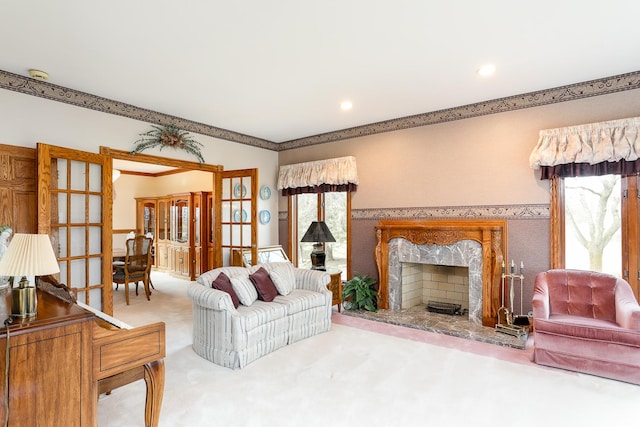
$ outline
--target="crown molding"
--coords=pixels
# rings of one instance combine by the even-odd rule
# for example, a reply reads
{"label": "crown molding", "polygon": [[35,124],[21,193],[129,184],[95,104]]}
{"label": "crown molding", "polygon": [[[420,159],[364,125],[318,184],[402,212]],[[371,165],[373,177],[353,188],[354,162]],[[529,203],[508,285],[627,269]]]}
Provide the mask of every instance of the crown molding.
{"label": "crown molding", "polygon": [[545,90],[518,95],[394,119],[277,143],[263,139],[174,116],[142,108],[129,104],[105,98],[0,70],[0,88],[64,103],[105,113],[117,115],[158,125],[174,125],[184,130],[225,140],[275,151],[283,151],[331,142],[441,123],[557,103],[630,90],[640,89],[640,71],[633,72]]}
{"label": "crown molding", "polygon": [[262,139],[209,125],[154,111],[106,98],[101,97],[76,90],[0,70],[0,88],[48,99],[105,113],[117,115],[158,125],[174,125],[184,130],[229,141],[272,150],[276,150],[278,144]]}

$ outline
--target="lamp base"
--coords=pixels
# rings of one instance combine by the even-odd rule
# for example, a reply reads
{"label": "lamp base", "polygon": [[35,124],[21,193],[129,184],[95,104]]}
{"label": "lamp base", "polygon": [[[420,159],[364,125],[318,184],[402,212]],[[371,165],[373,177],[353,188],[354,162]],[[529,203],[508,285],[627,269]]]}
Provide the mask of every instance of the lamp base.
{"label": "lamp base", "polygon": [[326,255],[322,248],[322,244],[314,244],[314,249],[311,254],[311,261],[312,265],[311,270],[317,270],[326,271],[325,265]]}
{"label": "lamp base", "polygon": [[[35,316],[37,312],[37,297],[36,288],[31,286],[22,286],[22,281],[21,279],[21,286],[23,287],[12,288],[12,300],[11,304],[12,310],[12,316],[22,318]],[[26,281],[26,277],[22,279],[24,280]]]}

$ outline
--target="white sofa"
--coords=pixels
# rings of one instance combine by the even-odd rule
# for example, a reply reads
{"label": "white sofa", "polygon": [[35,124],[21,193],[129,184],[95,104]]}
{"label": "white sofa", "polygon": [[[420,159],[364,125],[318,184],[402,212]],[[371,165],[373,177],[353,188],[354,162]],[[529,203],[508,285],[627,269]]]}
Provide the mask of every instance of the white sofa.
{"label": "white sofa", "polygon": [[[331,309],[332,293],[326,288],[331,278],[326,272],[296,268],[290,263],[271,263],[248,267],[223,267],[209,271],[201,275],[196,282],[189,285],[188,294],[193,304],[193,349],[200,356],[216,364],[234,369],[243,367],[261,357],[279,348],[303,339],[329,330],[331,325]],[[244,281],[260,267],[264,267],[277,285],[278,295],[270,302],[249,299],[249,305],[241,303],[236,309],[229,293],[210,287],[222,271],[230,278],[235,291],[237,282]],[[243,293],[245,301],[248,296]]]}

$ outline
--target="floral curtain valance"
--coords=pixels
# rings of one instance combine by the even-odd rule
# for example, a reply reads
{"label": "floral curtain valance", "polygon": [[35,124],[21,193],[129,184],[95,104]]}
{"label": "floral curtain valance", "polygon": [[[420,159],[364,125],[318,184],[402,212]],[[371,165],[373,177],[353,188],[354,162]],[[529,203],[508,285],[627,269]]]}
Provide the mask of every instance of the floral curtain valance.
{"label": "floral curtain valance", "polygon": [[538,143],[530,155],[529,161],[532,168],[537,169],[546,166],[555,166],[576,163],[582,163],[592,165],[604,162],[635,161],[640,157],[640,117],[630,118],[540,131]]}
{"label": "floral curtain valance", "polygon": [[282,191],[282,196],[307,193],[319,193],[333,191],[356,191],[358,183],[356,160],[353,156],[322,160],[281,166],[279,170],[278,185],[278,189]]}

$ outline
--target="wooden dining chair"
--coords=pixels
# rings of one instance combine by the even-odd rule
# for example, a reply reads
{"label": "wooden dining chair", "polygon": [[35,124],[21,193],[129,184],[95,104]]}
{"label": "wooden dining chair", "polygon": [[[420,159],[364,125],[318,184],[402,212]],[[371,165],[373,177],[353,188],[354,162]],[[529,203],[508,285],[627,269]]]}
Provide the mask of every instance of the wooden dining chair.
{"label": "wooden dining chair", "polygon": [[118,284],[124,284],[125,292],[126,304],[129,305],[129,283],[136,283],[136,295],[138,295],[138,286],[141,281],[144,287],[146,297],[149,301],[151,293],[150,288],[151,251],[152,245],[152,239],[141,235],[126,240],[126,253],[124,262],[120,263],[114,263],[113,283],[116,283],[116,291]]}

